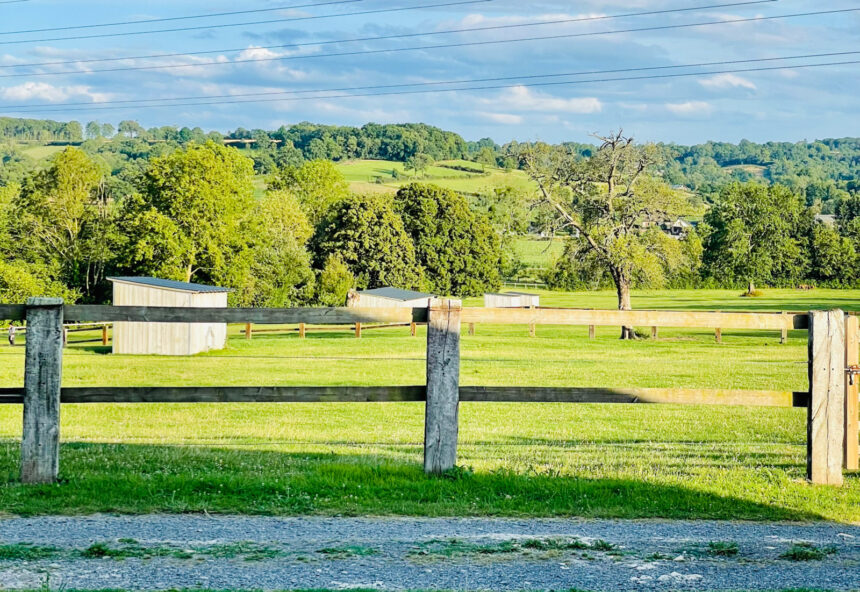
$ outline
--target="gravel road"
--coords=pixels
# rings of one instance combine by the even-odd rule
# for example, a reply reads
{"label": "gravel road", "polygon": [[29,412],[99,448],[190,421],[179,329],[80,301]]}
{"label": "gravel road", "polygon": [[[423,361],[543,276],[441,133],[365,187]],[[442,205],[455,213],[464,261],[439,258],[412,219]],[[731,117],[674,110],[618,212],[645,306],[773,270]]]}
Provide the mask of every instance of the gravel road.
{"label": "gravel road", "polygon": [[[48,577],[50,588],[155,590],[198,587],[219,589],[370,588],[385,590],[422,589],[471,590],[540,590],[576,588],[590,590],[768,590],[803,587],[832,590],[860,590],[860,527],[825,523],[808,525],[719,522],[469,519],[216,517],[151,515],[138,517],[118,516],[14,518],[0,520],[0,544],[7,554],[42,550],[43,556],[0,559],[0,589],[40,588]],[[797,549],[820,554],[819,558],[805,561],[780,557],[798,543],[808,544]],[[108,552],[120,557],[90,557]]]}

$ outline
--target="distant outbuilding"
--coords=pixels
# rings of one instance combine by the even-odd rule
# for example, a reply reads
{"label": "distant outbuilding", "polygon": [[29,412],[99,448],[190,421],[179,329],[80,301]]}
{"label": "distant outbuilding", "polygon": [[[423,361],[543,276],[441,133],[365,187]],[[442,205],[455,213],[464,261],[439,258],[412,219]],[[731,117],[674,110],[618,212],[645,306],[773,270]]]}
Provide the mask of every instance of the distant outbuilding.
{"label": "distant outbuilding", "polygon": [[489,293],[484,295],[484,306],[488,308],[536,308],[540,306],[540,295],[521,292],[505,292],[503,293]]}
{"label": "distant outbuilding", "polygon": [[363,291],[351,291],[348,296],[347,306],[357,308],[402,307],[407,308],[414,308],[429,307],[429,301],[437,296],[432,294],[390,287],[382,287]]}
{"label": "distant outbuilding", "polygon": [[[226,323],[160,323],[116,322],[113,331],[113,354],[190,355],[211,350],[224,349],[227,331]],[[227,306],[228,288],[148,277],[113,277],[107,279],[113,283],[113,305],[118,306],[153,306],[222,308]]]}

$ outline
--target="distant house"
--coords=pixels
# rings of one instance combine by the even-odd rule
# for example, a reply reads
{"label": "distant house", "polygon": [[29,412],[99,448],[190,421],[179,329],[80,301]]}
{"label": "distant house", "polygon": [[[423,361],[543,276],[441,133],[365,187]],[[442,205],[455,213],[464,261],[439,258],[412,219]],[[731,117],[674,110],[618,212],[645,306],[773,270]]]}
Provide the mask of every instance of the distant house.
{"label": "distant house", "polygon": [[395,307],[416,308],[429,307],[429,301],[437,296],[432,294],[390,287],[382,287],[363,291],[351,291],[348,295],[347,306],[357,308],[372,308]]}
{"label": "distant house", "polygon": [[[226,344],[226,323],[165,323],[115,322],[113,332],[113,354],[190,355],[210,350],[223,349]],[[113,283],[113,305],[118,306],[141,306],[200,307],[223,308],[227,306],[228,288],[147,277],[113,277],[107,279]]]}
{"label": "distant house", "polygon": [[484,306],[488,308],[519,308],[540,307],[540,295],[521,292],[505,292],[503,293],[489,293],[484,295]]}
{"label": "distant house", "polygon": [[817,214],[815,217],[815,221],[830,227],[835,227],[837,222],[835,215],[823,214]]}
{"label": "distant house", "polygon": [[693,228],[693,225],[685,220],[679,218],[673,222],[667,221],[662,223],[661,227],[664,232],[670,236],[678,239],[685,237],[689,231]]}

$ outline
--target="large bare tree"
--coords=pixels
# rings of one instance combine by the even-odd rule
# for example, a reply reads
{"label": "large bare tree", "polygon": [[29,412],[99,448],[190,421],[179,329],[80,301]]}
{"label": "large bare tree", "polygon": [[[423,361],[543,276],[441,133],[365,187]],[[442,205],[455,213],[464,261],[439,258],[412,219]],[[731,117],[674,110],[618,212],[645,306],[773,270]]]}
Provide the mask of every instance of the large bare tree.
{"label": "large bare tree", "polygon": [[[634,281],[645,278],[660,278],[666,270],[680,264],[681,254],[678,243],[660,230],[660,223],[675,219],[687,210],[687,199],[653,176],[656,153],[654,145],[637,146],[632,138],[619,131],[606,136],[595,135],[601,145],[587,158],[568,146],[531,145],[520,153],[522,164],[539,189],[539,199],[550,205],[560,219],[559,227],[569,229],[579,247],[574,252],[579,256],[593,256],[611,277],[617,290],[618,309],[631,310],[630,290]],[[635,339],[633,327],[623,327],[621,339]]]}

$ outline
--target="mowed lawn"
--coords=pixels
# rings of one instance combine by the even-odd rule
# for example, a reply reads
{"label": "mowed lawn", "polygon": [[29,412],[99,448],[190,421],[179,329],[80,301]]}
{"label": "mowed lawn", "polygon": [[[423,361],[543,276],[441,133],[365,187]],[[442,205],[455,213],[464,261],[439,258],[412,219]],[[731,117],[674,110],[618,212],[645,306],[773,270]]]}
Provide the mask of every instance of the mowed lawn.
{"label": "mowed lawn", "polygon": [[[860,474],[849,474],[843,488],[812,486],[805,482],[805,409],[643,405],[465,403],[461,405],[459,471],[438,480],[422,475],[423,405],[410,403],[326,404],[193,404],[63,405],[60,485],[25,487],[17,481],[21,407],[0,405],[0,510],[10,513],[175,512],[384,515],[500,515],[764,519],[860,521]],[[588,340],[585,327],[538,327],[536,338],[528,338],[527,327],[478,326],[475,336],[462,335],[462,384],[480,385],[675,387],[806,390],[806,333],[792,331],[788,345],[781,345],[775,332],[724,331],[722,345],[715,344],[712,332],[664,328],[659,339],[619,343],[616,328],[599,328],[597,340]],[[304,341],[294,333],[259,333],[249,342],[233,326],[227,350],[185,358],[114,356],[97,344],[71,344],[64,357],[64,385],[350,385],[423,384],[425,334],[410,338],[407,328],[366,330],[361,340],[348,332],[310,332]],[[767,290],[763,298],[743,299],[734,291],[637,292],[633,300],[637,308],[716,310],[808,310],[814,308],[860,309],[860,292]],[[612,307],[613,293],[544,293],[543,306]],[[0,386],[19,386],[23,379],[23,348],[0,347]]]}

